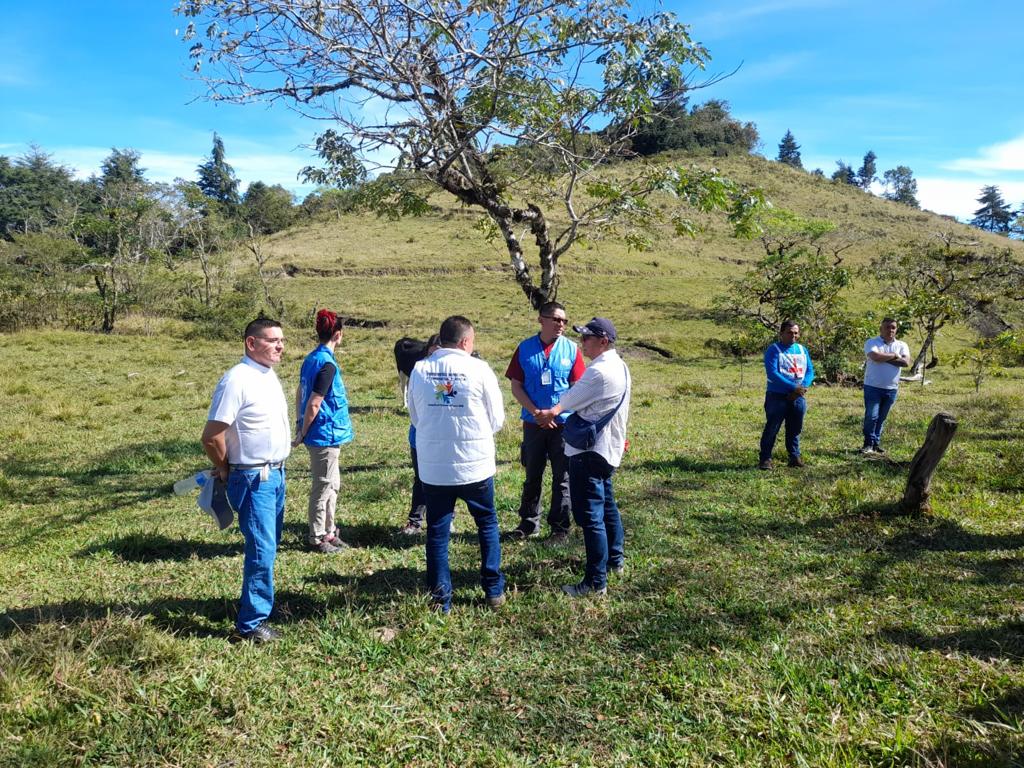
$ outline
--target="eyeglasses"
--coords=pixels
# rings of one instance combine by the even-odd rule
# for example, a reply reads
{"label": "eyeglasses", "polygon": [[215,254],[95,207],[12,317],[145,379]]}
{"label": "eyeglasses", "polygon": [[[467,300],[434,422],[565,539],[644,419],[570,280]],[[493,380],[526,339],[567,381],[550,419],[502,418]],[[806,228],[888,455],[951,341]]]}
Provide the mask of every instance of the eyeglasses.
{"label": "eyeglasses", "polygon": [[545,315],[541,315],[541,317],[563,325],[568,322],[567,318],[550,316]]}
{"label": "eyeglasses", "polygon": [[269,343],[267,344],[275,345],[279,343],[283,345],[286,341],[285,337],[274,337],[256,336],[252,338],[254,338]]}

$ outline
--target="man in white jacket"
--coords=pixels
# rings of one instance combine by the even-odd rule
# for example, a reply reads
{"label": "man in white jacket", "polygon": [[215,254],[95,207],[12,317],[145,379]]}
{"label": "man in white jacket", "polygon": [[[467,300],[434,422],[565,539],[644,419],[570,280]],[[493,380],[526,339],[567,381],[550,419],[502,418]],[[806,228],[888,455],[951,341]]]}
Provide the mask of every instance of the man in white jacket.
{"label": "man in white jacket", "polygon": [[551,409],[540,411],[536,418],[540,425],[550,423],[563,410],[573,411],[581,418],[592,423],[608,418],[591,448],[585,450],[572,446],[566,436],[565,453],[569,460],[569,482],[573,517],[583,532],[586,554],[585,575],[580,583],[563,586],[563,591],[571,597],[607,594],[607,572],[622,573],[624,568],[624,534],[619,511],[613,493],[612,476],[621,462],[625,447],[631,388],[631,378],[627,367],[614,346],[618,332],[608,318],[595,317],[584,326],[573,326],[580,335],[583,354],[592,361],[581,379],[572,386]]}
{"label": "man in white jacket", "polygon": [[463,499],[476,524],[481,552],[481,582],[489,607],[498,608],[505,602],[498,524],[494,500],[495,448],[493,435],[502,428],[504,421],[504,404],[496,376],[487,363],[472,356],[476,334],[471,322],[463,316],[451,316],[442,323],[439,334],[440,348],[416,365],[409,380],[408,398],[411,421],[416,430],[416,456],[427,508],[426,562],[428,584],[435,609],[446,613],[450,610],[452,589],[448,558],[450,527],[456,500]]}

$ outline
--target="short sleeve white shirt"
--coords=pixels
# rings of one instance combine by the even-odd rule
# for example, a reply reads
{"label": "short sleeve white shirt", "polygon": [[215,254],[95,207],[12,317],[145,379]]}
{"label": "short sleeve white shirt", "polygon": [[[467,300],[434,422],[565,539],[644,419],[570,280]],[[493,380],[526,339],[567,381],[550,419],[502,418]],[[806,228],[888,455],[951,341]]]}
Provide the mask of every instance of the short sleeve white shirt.
{"label": "short sleeve white shirt", "polygon": [[877,336],[865,342],[864,349],[866,360],[864,385],[884,389],[898,389],[901,371],[900,367],[888,362],[877,362],[872,360],[869,355],[872,352],[884,354],[897,354],[904,358],[910,355],[908,344],[896,338],[890,343],[886,343],[881,336]]}
{"label": "short sleeve white shirt", "polygon": [[228,463],[246,465],[283,462],[290,453],[291,434],[286,397],[274,369],[262,365],[245,356],[240,362],[225,373],[215,389],[207,419],[228,424],[225,436]]}

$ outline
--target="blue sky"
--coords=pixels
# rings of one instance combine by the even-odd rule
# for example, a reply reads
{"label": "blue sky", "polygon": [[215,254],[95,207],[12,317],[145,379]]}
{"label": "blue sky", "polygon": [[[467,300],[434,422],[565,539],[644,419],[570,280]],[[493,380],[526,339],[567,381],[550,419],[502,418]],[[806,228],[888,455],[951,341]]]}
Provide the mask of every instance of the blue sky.
{"label": "blue sky", "polygon": [[[788,128],[800,143],[805,168],[821,167],[829,176],[840,158],[857,168],[868,149],[877,153],[879,172],[903,164],[913,169],[924,208],[969,218],[981,185],[997,184],[1014,208],[1024,203],[1024,95],[1020,33],[1024,26],[1024,1],[994,0],[977,4],[950,0],[747,0],[668,3],[712,54],[710,74],[740,70],[727,80],[695,94],[694,101],[725,98],[737,118],[757,123],[765,156],[775,157],[780,139]],[[22,3],[6,4],[0,39],[0,155],[19,156],[33,143],[85,177],[94,172],[112,147],[137,149],[149,179],[195,178],[195,168],[209,153],[213,130],[224,138],[228,159],[244,184],[256,180],[280,184],[301,194],[307,191],[296,179],[299,169],[315,160],[307,146],[319,127],[284,109],[203,102],[203,86],[191,78],[186,46],[176,35],[184,21],[173,13],[174,1],[81,0]],[[640,0],[638,10],[654,10],[651,0]]]}

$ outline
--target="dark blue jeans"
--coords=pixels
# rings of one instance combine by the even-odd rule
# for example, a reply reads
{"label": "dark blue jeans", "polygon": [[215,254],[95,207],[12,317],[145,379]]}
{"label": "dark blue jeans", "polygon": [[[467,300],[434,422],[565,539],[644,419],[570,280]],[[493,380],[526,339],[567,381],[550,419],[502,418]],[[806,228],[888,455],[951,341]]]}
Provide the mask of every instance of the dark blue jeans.
{"label": "dark blue jeans", "polygon": [[884,423],[890,410],[897,399],[898,389],[885,389],[864,385],[863,390],[865,409],[863,424],[864,446],[878,447]]}
{"label": "dark blue jeans", "polygon": [[785,443],[787,452],[791,458],[800,457],[800,438],[806,407],[806,400],[802,396],[793,401],[787,400],[787,395],[770,392],[766,392],[764,407],[766,415],[766,423],[761,437],[759,460],[763,462],[770,459],[780,427],[785,423]]}
{"label": "dark blue jeans", "polygon": [[523,437],[521,445],[521,463],[525,470],[525,476],[519,509],[520,527],[529,534],[538,533],[540,526],[542,485],[546,466],[550,462],[552,476],[550,506],[547,519],[552,532],[567,532],[570,527],[570,509],[568,473],[561,428],[545,429],[529,422],[523,422]]}
{"label": "dark blue jeans", "polygon": [[239,526],[245,540],[241,597],[236,627],[241,634],[249,633],[269,618],[274,602],[274,565],[283,525],[286,483],[284,468],[270,470],[268,480],[260,480],[260,469],[230,471],[227,484],[228,499],[238,514]]}
{"label": "dark blue jeans", "polygon": [[494,489],[493,476],[481,482],[457,486],[441,486],[422,483],[426,505],[427,527],[426,546],[427,580],[433,601],[441,606],[445,614],[450,610],[452,591],[448,552],[451,525],[456,500],[464,501],[477,526],[481,557],[481,585],[487,597],[496,597],[504,593],[505,579],[500,569],[501,555],[497,517],[494,502]]}
{"label": "dark blue jeans", "polygon": [[624,534],[620,514],[613,494],[612,477],[615,470],[605,459],[595,452],[585,452],[569,457],[569,481],[573,518],[583,532],[586,554],[584,583],[596,589],[605,588],[607,581],[607,569],[621,567],[624,561]]}

